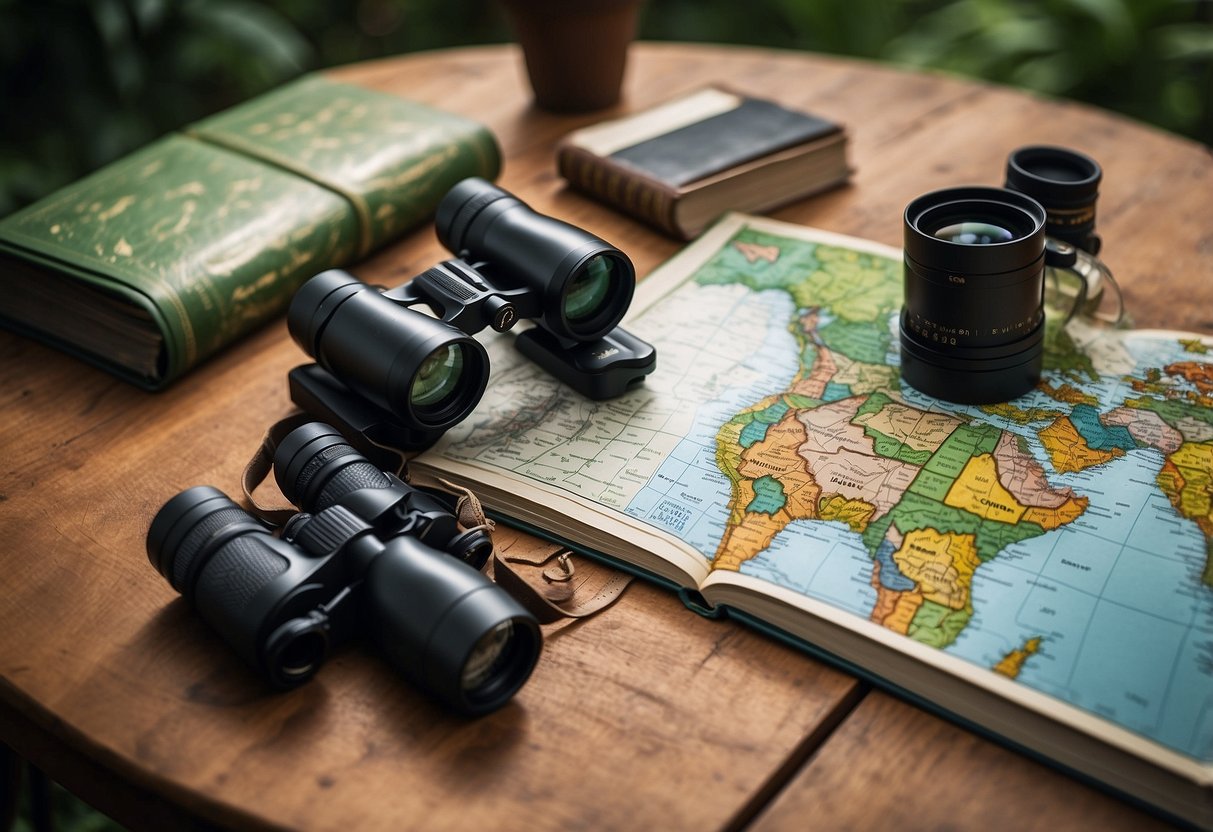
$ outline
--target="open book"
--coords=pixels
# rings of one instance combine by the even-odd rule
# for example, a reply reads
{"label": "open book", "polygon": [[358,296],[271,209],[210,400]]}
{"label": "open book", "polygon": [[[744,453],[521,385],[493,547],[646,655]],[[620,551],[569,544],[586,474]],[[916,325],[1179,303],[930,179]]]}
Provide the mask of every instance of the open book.
{"label": "open book", "polygon": [[504,336],[490,344],[493,378],[477,412],[411,465],[470,486],[500,515],[678,587],[690,605],[737,616],[1054,762],[1200,826],[1213,824],[1213,338],[1051,325],[1044,378],[1037,390],[1010,403],[974,407],[939,402],[899,383],[895,316],[902,303],[900,251],[807,228],[732,214],[642,282],[626,327],[658,348],[658,367],[642,388],[605,403],[585,400],[518,356]]}

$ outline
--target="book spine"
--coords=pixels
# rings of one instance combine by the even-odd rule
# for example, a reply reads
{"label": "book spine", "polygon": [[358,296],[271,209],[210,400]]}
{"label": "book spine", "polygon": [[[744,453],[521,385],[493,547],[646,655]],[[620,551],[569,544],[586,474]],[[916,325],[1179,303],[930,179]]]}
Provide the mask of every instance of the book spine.
{"label": "book spine", "polygon": [[557,166],[559,174],[568,181],[571,186],[669,234],[685,239],[686,233],[677,225],[676,209],[679,196],[675,190],[601,156],[570,143],[565,143],[557,149]]}

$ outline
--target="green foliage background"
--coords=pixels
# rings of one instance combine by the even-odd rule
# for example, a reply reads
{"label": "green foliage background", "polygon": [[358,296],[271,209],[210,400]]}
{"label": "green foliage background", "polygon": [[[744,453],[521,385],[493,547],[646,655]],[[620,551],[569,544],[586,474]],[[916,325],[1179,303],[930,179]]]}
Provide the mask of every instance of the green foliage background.
{"label": "green foliage background", "polygon": [[[309,69],[424,49],[509,40],[510,34],[494,0],[0,0],[0,216],[180,125],[258,93]],[[914,66],[933,67],[1087,101],[1213,144],[1213,0],[755,0],[648,0],[641,17],[640,38],[753,44],[860,56]]]}

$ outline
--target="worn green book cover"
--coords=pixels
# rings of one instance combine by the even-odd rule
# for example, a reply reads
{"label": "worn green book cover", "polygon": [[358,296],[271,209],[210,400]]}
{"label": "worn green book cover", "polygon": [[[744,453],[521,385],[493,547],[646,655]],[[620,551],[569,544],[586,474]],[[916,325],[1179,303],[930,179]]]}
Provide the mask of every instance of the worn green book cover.
{"label": "worn green book cover", "polygon": [[311,75],[170,135],[0,221],[0,324],[58,346],[146,388],[158,388],[281,311],[299,284],[320,271],[353,262],[427,218],[450,186],[467,176],[496,177],[500,153],[492,134],[479,123],[403,99]]}

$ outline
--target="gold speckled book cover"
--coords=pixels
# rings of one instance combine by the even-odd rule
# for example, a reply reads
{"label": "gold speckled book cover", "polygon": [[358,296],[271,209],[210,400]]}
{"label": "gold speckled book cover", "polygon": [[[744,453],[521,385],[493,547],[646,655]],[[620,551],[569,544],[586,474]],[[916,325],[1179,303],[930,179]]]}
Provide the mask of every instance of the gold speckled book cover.
{"label": "gold speckled book cover", "polygon": [[157,389],[284,309],[297,285],[318,272],[352,262],[426,219],[451,185],[468,176],[496,177],[501,157],[493,135],[477,122],[404,99],[310,75],[161,139],[0,221],[0,324],[57,346],[145,388]]}

